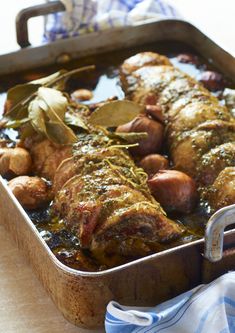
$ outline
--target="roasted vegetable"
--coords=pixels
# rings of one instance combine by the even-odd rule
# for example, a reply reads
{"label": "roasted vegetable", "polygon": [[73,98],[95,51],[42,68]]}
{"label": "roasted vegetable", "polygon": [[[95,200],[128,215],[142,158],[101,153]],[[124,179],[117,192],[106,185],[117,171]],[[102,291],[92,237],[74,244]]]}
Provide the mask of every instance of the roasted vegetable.
{"label": "roasted vegetable", "polygon": [[224,87],[224,81],[223,77],[220,73],[212,71],[206,71],[202,73],[199,78],[198,78],[200,82],[202,82],[205,87],[211,91],[213,91],[222,90]]}
{"label": "roasted vegetable", "polygon": [[33,209],[38,208],[42,206],[48,202],[50,198],[49,191],[49,186],[42,178],[36,177],[23,176],[19,176],[11,180],[8,184],[11,190],[22,206],[27,209]]}
{"label": "roasted vegetable", "polygon": [[128,123],[117,127],[117,132],[145,132],[148,134],[147,138],[138,141],[139,145],[131,149],[132,153],[139,156],[144,156],[158,152],[161,150],[163,141],[164,128],[162,124],[158,122],[148,118],[147,116],[140,115]]}
{"label": "roasted vegetable", "polygon": [[[147,105],[149,96],[156,100],[156,104],[161,106],[165,123],[167,123],[166,134],[169,149],[175,168],[184,172],[191,176],[196,180],[202,197],[210,201],[213,207],[213,202],[205,192],[211,193],[210,188],[218,175],[223,169],[229,166],[235,166],[235,152],[234,148],[235,136],[235,120],[229,110],[224,106],[220,105],[218,99],[211,95],[202,85],[192,78],[171,65],[165,57],[155,54],[149,55],[150,58],[154,59],[158,58],[154,64],[145,64],[146,53],[141,53],[128,59],[122,64],[120,77],[127,98],[135,102]],[[231,197],[234,198],[234,194],[230,193]]]}
{"label": "roasted vegetable", "polygon": [[28,174],[31,170],[32,165],[32,161],[30,155],[28,151],[22,148],[11,148],[3,147],[5,148],[0,148],[0,175],[5,176],[24,175]]}
{"label": "roasted vegetable", "polygon": [[169,167],[169,163],[167,159],[163,156],[158,154],[152,154],[148,155],[141,160],[139,164],[150,177],[157,173],[159,170],[163,170],[168,168]]}
{"label": "roasted vegetable", "polygon": [[197,193],[196,184],[194,180],[186,174],[179,171],[173,170],[161,170],[148,180],[148,184],[150,188],[153,195],[156,199],[162,206],[167,212],[174,211],[184,213],[189,213],[193,211],[197,202]]}

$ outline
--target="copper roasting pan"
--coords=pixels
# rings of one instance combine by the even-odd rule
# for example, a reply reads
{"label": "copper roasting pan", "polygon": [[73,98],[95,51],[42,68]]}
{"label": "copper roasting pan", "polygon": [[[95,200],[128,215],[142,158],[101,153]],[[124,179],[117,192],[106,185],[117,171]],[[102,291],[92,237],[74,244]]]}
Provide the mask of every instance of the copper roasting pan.
{"label": "copper roasting pan", "polygon": [[[205,281],[209,281],[230,269],[235,269],[235,257],[233,247],[235,243],[235,230],[225,231],[223,260],[211,263],[221,258],[222,251],[223,227],[235,221],[235,208],[231,206],[224,209],[210,221],[206,236],[206,249],[205,254],[210,261],[203,256],[204,248],[204,239],[198,240],[157,253],[108,270],[97,272],[84,272],[69,268],[58,261],[44,241],[29,217],[9,190],[4,180],[0,176],[0,221],[4,225],[29,261],[56,305],[67,319],[76,325],[89,328],[103,327],[105,309],[107,304],[111,300],[115,300],[123,304],[149,306],[154,305],[185,291]],[[85,36],[71,38],[39,47],[27,47],[17,52],[0,56],[0,73],[5,74],[36,67],[55,64],[61,56],[66,53],[71,60],[116,49],[129,48],[149,42],[171,40],[183,42],[190,45],[207,59],[211,59],[216,67],[231,79],[235,79],[235,59],[214,43],[195,27],[187,22],[176,20],[162,20],[132,27],[114,29],[100,33],[91,33]]]}

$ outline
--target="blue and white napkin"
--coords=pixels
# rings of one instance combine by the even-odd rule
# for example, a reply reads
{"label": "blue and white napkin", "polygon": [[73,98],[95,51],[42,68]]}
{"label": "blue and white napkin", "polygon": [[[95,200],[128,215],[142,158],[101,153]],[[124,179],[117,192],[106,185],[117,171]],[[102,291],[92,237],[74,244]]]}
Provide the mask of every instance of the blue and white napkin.
{"label": "blue and white napkin", "polygon": [[169,301],[163,303],[155,307],[149,308],[125,307],[113,301],[108,304],[105,322],[105,327],[107,333],[175,333],[235,333],[235,272],[231,272],[224,275],[207,285],[201,285]]}
{"label": "blue and white napkin", "polygon": [[179,17],[179,15],[173,7],[164,0],[60,0],[65,5],[66,11],[50,15],[46,18],[45,25],[45,39],[48,41],[52,41],[64,38],[77,36],[86,33],[103,30],[108,28],[132,25],[150,20],[157,20],[168,17]]}

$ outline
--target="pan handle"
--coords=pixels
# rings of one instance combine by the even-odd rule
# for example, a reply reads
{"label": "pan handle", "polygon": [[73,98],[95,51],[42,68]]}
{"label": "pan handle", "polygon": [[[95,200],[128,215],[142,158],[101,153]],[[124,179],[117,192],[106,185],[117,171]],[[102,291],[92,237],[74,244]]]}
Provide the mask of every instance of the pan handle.
{"label": "pan handle", "polygon": [[211,262],[216,262],[222,259],[223,253],[223,240],[224,230],[227,226],[235,223],[235,204],[228,206],[223,208],[219,210],[214,214],[210,218],[207,225],[205,235],[205,249],[204,256]]}
{"label": "pan handle", "polygon": [[29,7],[21,10],[18,14],[16,18],[16,29],[17,43],[23,48],[29,46],[30,46],[30,44],[28,36],[28,21],[30,18],[45,15],[51,14],[53,13],[65,11],[65,7],[62,3],[61,1],[53,1],[43,4]]}

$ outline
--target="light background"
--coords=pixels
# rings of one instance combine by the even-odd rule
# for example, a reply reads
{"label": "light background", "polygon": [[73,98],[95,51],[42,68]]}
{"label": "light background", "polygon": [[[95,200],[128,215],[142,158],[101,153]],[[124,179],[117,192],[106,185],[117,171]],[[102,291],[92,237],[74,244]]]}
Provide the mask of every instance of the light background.
{"label": "light background", "polygon": [[[0,224],[0,251],[1,255],[0,260],[0,332],[9,333],[81,333],[85,331],[77,328],[65,321],[57,310],[30,268],[15,245]],[[235,55],[235,0],[170,0],[176,6],[184,17],[191,21],[228,51]],[[0,46],[1,52],[7,53],[17,49],[14,24],[15,17],[17,13],[21,8],[41,3],[43,1],[31,0],[1,0],[2,8],[0,11]],[[41,38],[43,30],[43,22],[42,18],[31,19],[29,25],[30,35],[30,39],[33,44],[38,44]]]}
{"label": "light background", "polygon": [[[192,22],[223,47],[235,56],[235,0],[167,0],[178,9],[184,18]],[[9,0],[3,1],[1,1],[4,5],[0,12],[0,53],[7,53],[16,49],[17,49],[15,34],[15,17],[21,8],[25,8],[29,6],[43,3],[43,0]],[[30,41],[34,44],[38,44],[40,42],[43,31],[43,19],[39,17],[29,20]]]}

